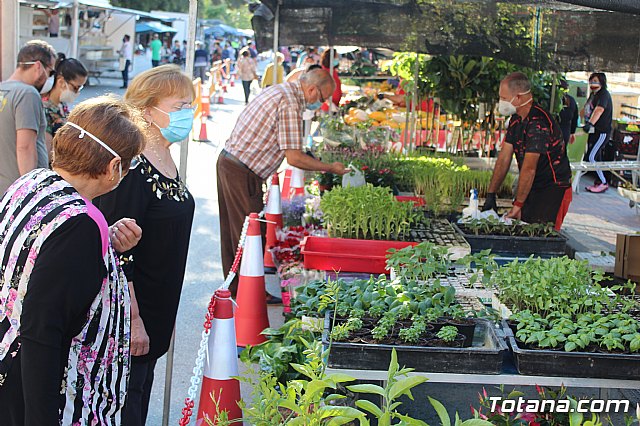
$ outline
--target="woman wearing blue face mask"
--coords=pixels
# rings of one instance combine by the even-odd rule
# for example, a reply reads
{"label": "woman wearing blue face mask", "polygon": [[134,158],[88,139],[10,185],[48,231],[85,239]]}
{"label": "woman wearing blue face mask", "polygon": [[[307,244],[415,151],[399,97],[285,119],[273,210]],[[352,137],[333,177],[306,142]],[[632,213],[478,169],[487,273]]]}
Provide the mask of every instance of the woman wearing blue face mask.
{"label": "woman wearing blue face mask", "polygon": [[[342,95],[341,85],[341,81],[338,74],[338,70],[340,58],[339,54],[334,50],[333,58],[331,58],[331,49],[327,48],[322,54],[321,59],[321,63],[322,69],[325,69],[326,71],[330,71],[331,65],[331,60],[333,63],[333,73],[332,75],[335,82],[335,89],[330,99],[331,103],[337,107],[339,106]],[[322,106],[322,111],[328,111],[330,106],[326,104]]]}
{"label": "woman wearing blue face mask", "polygon": [[[125,101],[141,110],[148,124],[147,143],[138,163],[130,171],[116,190],[100,198],[96,203],[110,224],[124,217],[134,219],[142,229],[142,237],[136,248],[121,254],[123,268],[129,282],[132,303],[131,314],[131,369],[126,402],[123,410],[122,425],[145,425],[156,362],[168,349],[176,317],[183,282],[195,203],[179,175],[169,150],[171,144],[186,139],[192,127],[194,111],[191,106],[195,96],[191,80],[177,65],[163,65],[141,73],[133,79],[125,95]],[[115,233],[114,238],[123,238],[123,234]]]}

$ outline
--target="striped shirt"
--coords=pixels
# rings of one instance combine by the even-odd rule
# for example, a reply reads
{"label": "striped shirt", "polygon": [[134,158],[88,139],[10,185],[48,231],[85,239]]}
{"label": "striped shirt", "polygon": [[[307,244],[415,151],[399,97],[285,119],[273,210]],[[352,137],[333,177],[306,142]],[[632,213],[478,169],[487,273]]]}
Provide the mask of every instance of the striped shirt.
{"label": "striped shirt", "polygon": [[301,83],[297,81],[290,83],[284,83],[267,88],[253,101],[242,112],[230,137],[225,144],[225,150],[240,160],[252,171],[261,178],[265,180],[277,170],[285,157],[284,150],[290,149],[303,150],[302,114],[306,105]]}

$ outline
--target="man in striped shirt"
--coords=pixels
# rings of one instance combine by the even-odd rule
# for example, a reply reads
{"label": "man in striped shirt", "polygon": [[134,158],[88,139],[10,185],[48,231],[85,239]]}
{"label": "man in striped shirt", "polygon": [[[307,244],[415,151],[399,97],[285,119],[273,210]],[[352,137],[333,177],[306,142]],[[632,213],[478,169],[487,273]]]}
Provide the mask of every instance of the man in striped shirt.
{"label": "man in striped shirt", "polygon": [[[227,275],[232,265],[245,216],[252,212],[260,212],[263,207],[263,182],[276,172],[285,157],[289,165],[305,170],[329,172],[342,175],[348,172],[342,163],[326,164],[303,153],[303,141],[302,114],[305,109],[316,110],[331,96],[334,90],[335,82],[326,70],[316,69],[306,73],[297,81],[284,83],[267,88],[247,106],[240,116],[233,131],[217,161],[217,181],[220,218],[220,231],[223,271]],[[230,290],[235,297],[237,289],[237,278],[231,285]]]}

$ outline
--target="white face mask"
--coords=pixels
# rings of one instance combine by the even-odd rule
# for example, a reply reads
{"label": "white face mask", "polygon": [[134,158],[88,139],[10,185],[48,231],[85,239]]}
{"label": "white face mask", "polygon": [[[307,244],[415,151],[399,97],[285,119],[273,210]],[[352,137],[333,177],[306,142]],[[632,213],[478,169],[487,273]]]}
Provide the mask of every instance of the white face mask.
{"label": "white face mask", "polygon": [[[510,116],[516,113],[517,109],[518,108],[512,104],[513,100],[519,95],[515,95],[510,101],[503,100],[499,100],[498,111],[501,115],[506,116]],[[526,102],[517,107],[520,107],[521,107],[532,101],[532,98]],[[523,95],[527,94],[531,91],[529,90],[526,92],[518,94]]]}
{"label": "white face mask", "polygon": [[67,88],[60,93],[60,101],[64,103],[70,104],[74,102],[77,98],[79,94]]}
{"label": "white face mask", "polygon": [[53,87],[55,80],[55,76],[49,76],[40,91],[41,94],[44,94],[50,92]]}

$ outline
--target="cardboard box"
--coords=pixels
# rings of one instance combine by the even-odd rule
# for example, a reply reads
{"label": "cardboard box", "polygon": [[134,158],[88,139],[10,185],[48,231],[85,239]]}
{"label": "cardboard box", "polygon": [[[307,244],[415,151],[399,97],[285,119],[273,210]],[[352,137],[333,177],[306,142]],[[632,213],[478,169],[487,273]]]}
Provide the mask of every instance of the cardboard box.
{"label": "cardboard box", "polygon": [[616,244],[616,255],[614,273],[615,276],[625,279],[630,279],[634,281],[640,281],[640,235],[636,234],[630,235],[622,234],[618,234]]}

